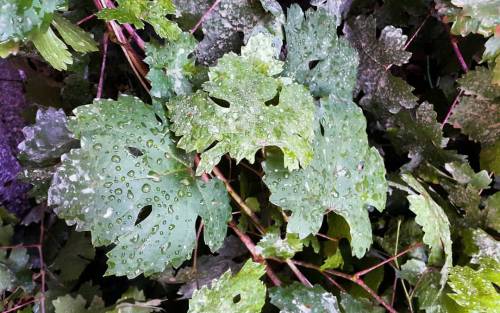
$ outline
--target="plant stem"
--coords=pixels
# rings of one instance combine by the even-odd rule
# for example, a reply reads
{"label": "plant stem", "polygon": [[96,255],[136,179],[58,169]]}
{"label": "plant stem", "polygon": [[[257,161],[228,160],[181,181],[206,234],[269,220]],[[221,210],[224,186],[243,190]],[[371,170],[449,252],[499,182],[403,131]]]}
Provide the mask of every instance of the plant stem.
{"label": "plant stem", "polygon": [[296,266],[290,259],[286,259],[285,261],[292,271],[294,273],[301,283],[307,287],[312,288],[313,286],[309,281],[300,271]]}
{"label": "plant stem", "polygon": [[196,24],[190,31],[191,35],[192,34],[199,28],[202,23],[209,15],[218,5],[221,1],[222,0],[215,0],[211,6],[209,8],[202,16]]}
{"label": "plant stem", "polygon": [[102,39],[103,49],[103,55],[101,64],[100,75],[98,84],[98,88],[96,96],[97,99],[100,99],[102,97],[102,93],[104,82],[105,71],[107,55],[108,47],[109,35],[107,31],[106,31]]}

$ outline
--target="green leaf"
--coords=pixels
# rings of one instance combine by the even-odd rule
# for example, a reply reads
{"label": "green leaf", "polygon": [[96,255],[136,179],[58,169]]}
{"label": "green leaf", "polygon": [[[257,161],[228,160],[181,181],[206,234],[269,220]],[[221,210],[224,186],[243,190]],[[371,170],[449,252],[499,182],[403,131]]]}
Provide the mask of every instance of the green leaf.
{"label": "green leaf", "polygon": [[366,121],[361,110],[351,100],[337,101],[334,96],[321,100],[321,121],[322,131],[319,124],[316,125],[314,149],[315,153],[312,163],[308,167],[291,173],[284,167],[281,154],[269,149],[266,156],[264,181],[271,191],[270,202],[292,212],[286,232],[299,234],[300,239],[310,234],[316,234],[321,226],[324,213],[330,210],[343,217],[349,223],[353,254],[359,258],[363,256],[372,243],[372,235],[367,206],[375,206],[380,212],[385,208],[387,184],[385,177],[385,168],[381,157],[375,148],[369,148],[366,132]]}
{"label": "green leaf", "polygon": [[461,309],[447,294],[450,290],[447,284],[442,291],[437,291],[438,286],[440,283],[441,276],[438,272],[430,270],[424,273],[424,275],[419,278],[419,282],[415,287],[413,294],[418,300],[419,309],[423,310],[427,313],[464,313]]}
{"label": "green leaf", "polygon": [[357,87],[355,91],[356,94],[363,90],[364,95],[360,102],[361,105],[366,106],[369,110],[376,103],[380,104],[385,110],[391,113],[397,113],[403,108],[409,109],[417,106],[417,97],[412,94],[413,88],[400,78],[393,76],[387,68],[393,65],[400,66],[408,62],[412,54],[405,50],[405,44],[407,40],[407,36],[402,34],[402,29],[391,26],[387,26],[382,30],[378,39],[376,36],[376,20],[372,17],[359,16],[356,18],[348,21],[344,29],[344,33],[359,53],[360,61],[360,65],[358,69],[358,78]]}
{"label": "green leaf", "polygon": [[481,148],[480,156],[480,160],[481,168],[494,173],[494,174],[499,175],[500,173],[500,158],[497,157],[500,155],[500,140],[496,140],[493,144]]}
{"label": "green leaf", "polygon": [[329,14],[335,17],[337,27],[342,23],[342,18],[348,13],[351,3],[349,0],[311,0],[310,3],[312,6],[316,6],[318,10],[321,8],[325,10]]}
{"label": "green leaf", "polygon": [[496,192],[496,193],[492,195],[487,199],[485,204],[486,208],[485,207],[486,219],[486,225],[491,228],[495,230],[496,232],[500,232],[500,192]]}
{"label": "green leaf", "polygon": [[144,21],[150,24],[154,28],[156,33],[161,37],[171,40],[175,40],[179,35],[181,31],[177,24],[167,19],[165,15],[175,14],[176,10],[172,0],[118,0],[119,7],[111,9],[106,8],[98,12],[97,15],[100,19],[108,20],[116,20],[120,23],[131,23],[137,28],[141,29],[144,28]]}
{"label": "green leaf", "polygon": [[364,298],[354,298],[349,294],[345,293],[341,293],[341,305],[343,312],[348,313],[382,313],[386,311],[383,308],[375,305],[368,300]]}
{"label": "green leaf", "polygon": [[189,313],[211,313],[226,312],[237,313],[260,312],[265,302],[266,288],[259,278],[265,273],[265,268],[262,264],[255,263],[249,260],[237,274],[232,277],[230,271],[225,272],[219,279],[212,281],[211,286],[206,286],[194,292],[192,299],[189,302]]}
{"label": "green leaf", "polygon": [[340,249],[337,248],[334,254],[330,255],[324,262],[321,266],[321,270],[332,269],[336,269],[343,266],[344,262]]}
{"label": "green leaf", "polygon": [[23,132],[25,139],[19,144],[18,148],[20,152],[20,157],[36,163],[44,163],[52,161],[59,158],[63,153],[68,152],[71,148],[75,146],[75,141],[72,135],[67,128],[67,119],[66,115],[62,109],[57,110],[51,107],[47,109],[38,109],[36,117],[36,123],[31,126],[27,126],[23,128]]}
{"label": "green leaf", "polygon": [[[195,223],[198,215],[205,217],[205,241],[211,249],[218,249],[226,233],[225,222],[229,221],[231,210],[228,197],[220,182],[212,181],[206,184],[196,180],[191,173],[192,159],[175,148],[175,143],[169,136],[168,125],[158,122],[151,107],[134,97],[120,96],[118,101],[106,100],[96,100],[93,104],[81,106],[74,110],[75,117],[70,120],[68,127],[79,140],[82,148],[73,150],[63,156],[49,192],[48,204],[56,206],[55,210],[59,217],[66,219],[68,224],[76,224],[79,231],[91,231],[93,244],[97,246],[116,244],[108,254],[108,274],[125,275],[131,278],[143,273],[147,275],[161,271],[168,265],[178,266],[190,256],[195,242]],[[151,208],[150,214],[140,212],[147,205]]]}
{"label": "green leaf", "polygon": [[167,100],[176,95],[187,95],[191,93],[192,86],[189,79],[193,73],[194,67],[194,60],[188,56],[194,51],[197,42],[192,35],[182,32],[177,40],[166,42],[163,46],[153,43],[146,44],[146,57],[144,60],[149,66],[149,71],[146,77],[151,83],[151,96]]}
{"label": "green leaf", "polygon": [[106,313],[148,313],[162,311],[157,307],[161,304],[161,300],[155,300],[145,301],[146,299],[143,291],[138,289],[134,287],[130,287],[118,300],[113,310],[107,310]]}
{"label": "green leaf", "polygon": [[269,232],[264,235],[257,245],[256,250],[266,258],[273,257],[288,259],[292,258],[296,253],[302,251],[303,247],[303,244],[296,234],[287,234],[286,238],[282,239],[278,231],[274,232]]}
{"label": "green leaf", "polygon": [[478,270],[474,270],[466,265],[465,267],[457,266],[453,267],[450,273],[450,278],[448,283],[454,292],[447,294],[468,312],[496,312],[500,305],[500,297],[497,290],[493,284],[500,285],[500,274],[498,270],[500,267],[500,263],[491,259],[485,258],[480,261]]}
{"label": "green leaf", "polygon": [[409,284],[416,285],[418,281],[418,280],[427,269],[426,264],[424,261],[417,259],[410,259],[403,264],[401,265],[401,269],[399,272],[400,277],[411,283]]}
{"label": "green leaf", "polygon": [[500,264],[500,242],[496,240],[491,236],[487,233],[481,229],[474,229],[472,230],[467,230],[463,237],[464,248],[464,252],[471,257],[470,262],[474,264],[478,264],[482,258],[491,258]]}
{"label": "green leaf", "polygon": [[[345,99],[352,99],[352,90],[354,86],[358,62],[357,53],[344,38],[338,38],[336,34],[336,19],[330,15],[323,9],[306,11],[305,16],[299,6],[295,4],[288,9],[285,31],[287,42],[287,58],[284,71],[285,75],[292,77],[299,83],[307,85],[310,89],[312,94],[317,97],[326,96],[334,92],[335,96]],[[318,62],[311,70],[311,62]]]}
{"label": "green leaf", "polygon": [[425,189],[414,177],[409,174],[403,174],[402,177],[405,182],[418,193],[406,196],[410,204],[410,210],[416,214],[415,220],[422,228],[424,232],[423,242],[431,248],[431,253],[430,258],[439,259],[440,254],[444,249],[445,261],[441,271],[441,285],[444,286],[448,276],[449,269],[452,265],[452,243],[450,231],[450,224],[448,218],[442,208],[436,203]]}
{"label": "green leaf", "polygon": [[43,58],[53,67],[57,70],[66,70],[68,65],[73,63],[72,59],[71,54],[68,50],[67,46],[54,33],[50,27],[46,32],[40,32],[34,33],[31,38],[35,47]]}
{"label": "green leaf", "polygon": [[0,253],[0,293],[3,293],[7,291],[14,291],[19,285],[25,290],[29,292],[33,287],[33,282],[30,281],[30,276],[22,273],[28,270],[29,264],[28,265],[29,257],[26,248],[16,248],[11,250],[9,255],[7,257],[7,250],[3,249]]}
{"label": "green leaf", "polygon": [[98,51],[97,43],[93,39],[90,34],[86,32],[63,17],[59,15],[55,15],[52,23],[57,30],[60,35],[66,43],[72,47],[75,51],[83,53]]}
{"label": "green leaf", "polygon": [[14,41],[6,41],[8,42],[4,42],[0,43],[0,58],[5,58],[12,54],[14,54],[18,52],[19,50],[19,43],[18,43]]}
{"label": "green leaf", "polygon": [[45,32],[52,19],[53,13],[64,0],[24,1],[0,0],[0,23],[2,31],[0,34],[0,42],[4,42],[12,40],[16,42],[20,41],[24,41],[34,33]]}
{"label": "green leaf", "polygon": [[57,257],[54,262],[50,267],[50,271],[58,273],[58,279],[63,282],[66,283],[74,281],[78,279],[85,268],[95,257],[95,251],[91,244],[90,240],[86,238],[84,233],[72,232],[66,243],[59,251]]}
{"label": "green leaf", "polygon": [[55,313],[104,313],[104,303],[102,299],[98,297],[94,297],[94,298],[87,309],[86,306],[87,302],[79,293],[75,298],[68,294],[68,295],[58,297],[58,298],[52,301],[55,311]]}
{"label": "green leaf", "polygon": [[[245,42],[257,31],[266,30],[276,35],[275,40],[277,44],[280,40],[281,36],[281,24],[283,21],[283,12],[279,3],[274,0],[262,0],[258,1],[250,0],[222,0],[203,20],[201,27],[203,34],[203,38],[198,45],[196,51],[197,60],[204,65],[212,65],[227,52],[234,51],[238,51],[243,43],[241,37],[243,33]],[[189,26],[190,28],[195,25],[209,8],[213,2],[201,0],[174,0],[181,16],[192,21]]]}
{"label": "green leaf", "polygon": [[487,69],[482,67],[476,67],[476,69],[467,73],[459,80],[460,88],[465,94],[457,105],[453,108],[449,123],[456,128],[460,128],[463,133],[467,135],[472,139],[479,142],[485,146],[494,144],[500,136],[500,125],[498,122],[500,119],[500,86],[496,86],[489,83],[490,82],[492,73]]}
{"label": "green leaf", "polygon": [[[311,143],[313,136],[312,128],[314,109],[313,99],[306,88],[287,79],[278,79],[273,77],[281,72],[282,62],[275,59],[276,53],[272,43],[272,36],[260,33],[250,39],[247,46],[242,48],[241,56],[230,53],[219,59],[217,66],[210,68],[209,74],[210,80],[203,84],[203,89],[190,96],[175,98],[167,104],[173,124],[171,129],[181,138],[178,143],[179,147],[189,152],[196,151],[201,153],[201,160],[196,173],[210,172],[224,154],[228,153],[238,162],[245,158],[253,164],[257,150],[267,146],[278,146],[283,150],[285,157],[285,166],[291,169],[297,169],[299,165],[306,166],[312,160],[312,148]],[[223,107],[212,99],[220,99],[229,103],[229,107]],[[279,97],[279,105],[265,105],[275,97]]]}
{"label": "green leaf", "polygon": [[315,285],[311,288],[305,286],[299,283],[295,282],[290,285],[285,287],[275,287],[270,290],[271,303],[280,309],[280,313],[341,313],[335,296],[325,290],[319,285]]}
{"label": "green leaf", "polygon": [[493,28],[500,23],[500,1],[496,0],[491,0],[487,1],[481,0],[451,0],[451,3],[456,6],[462,8],[461,15],[464,16],[468,16],[475,20],[479,21],[481,28]]}

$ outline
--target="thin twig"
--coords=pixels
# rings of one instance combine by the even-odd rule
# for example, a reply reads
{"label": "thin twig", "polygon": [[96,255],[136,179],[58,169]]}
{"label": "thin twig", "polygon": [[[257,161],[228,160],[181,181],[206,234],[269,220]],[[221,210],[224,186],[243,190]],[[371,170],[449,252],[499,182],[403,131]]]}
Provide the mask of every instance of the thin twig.
{"label": "thin twig", "polygon": [[79,26],[82,24],[96,17],[96,15],[94,14],[92,14],[80,20],[75,24]]}
{"label": "thin twig", "polygon": [[468,72],[468,67],[458,46],[457,38],[451,35],[450,35],[450,41],[453,48],[455,54],[459,62],[461,67],[464,72]]}
{"label": "thin twig", "polygon": [[106,31],[102,39],[103,53],[100,71],[97,94],[96,93],[96,98],[99,99],[102,97],[102,93],[103,89],[105,72],[106,63],[107,55],[108,48],[109,36],[108,32]]}
{"label": "thin twig", "polygon": [[309,281],[300,271],[296,266],[290,259],[286,259],[285,261],[292,271],[302,284],[306,286],[307,287],[312,288],[313,286]]}
{"label": "thin twig", "polygon": [[322,274],[324,278],[336,287],[343,292],[346,292],[346,290],[338,283],[331,277],[325,273],[324,272],[320,272],[321,276]]}
{"label": "thin twig", "polygon": [[3,313],[17,312],[18,310],[31,304],[36,302],[37,300],[38,299],[33,299],[29,301],[24,303],[11,308],[7,310],[2,312]]}
{"label": "thin twig", "polygon": [[191,34],[193,34],[200,26],[203,22],[209,15],[218,5],[221,1],[222,0],[215,0],[214,2],[209,8],[202,16],[196,24],[190,31]]}
{"label": "thin twig", "polygon": [[282,284],[281,280],[277,276],[271,268],[267,263],[263,256],[258,253],[254,244],[250,237],[249,237],[239,229],[233,221],[229,221],[229,226],[235,233],[243,243],[249,251],[255,261],[264,265],[266,270],[267,275],[271,281],[275,286],[281,286]]}
{"label": "thin twig", "polygon": [[[203,221],[201,221],[198,229],[196,234],[196,238],[194,250],[193,261],[193,271],[191,272],[196,273],[197,271],[197,259],[198,253],[199,241],[201,236],[201,232],[204,226]],[[196,274],[196,284],[198,290],[200,288],[198,280],[198,276]]]}
{"label": "thin twig", "polygon": [[460,90],[458,94],[456,96],[445,117],[441,124],[441,129],[443,129],[445,124],[447,123],[454,109],[458,104],[460,99],[464,92],[463,90]]}

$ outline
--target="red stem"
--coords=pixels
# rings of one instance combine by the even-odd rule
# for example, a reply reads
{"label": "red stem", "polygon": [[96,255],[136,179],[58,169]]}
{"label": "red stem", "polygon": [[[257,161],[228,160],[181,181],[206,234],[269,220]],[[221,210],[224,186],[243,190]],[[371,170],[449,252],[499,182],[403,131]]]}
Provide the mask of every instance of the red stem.
{"label": "red stem", "polygon": [[18,305],[7,310],[2,312],[3,313],[17,312],[20,309],[37,301],[37,299],[33,299],[25,303]]}
{"label": "red stem", "polygon": [[464,92],[463,90],[460,90],[456,97],[455,98],[452,104],[448,110],[446,115],[444,119],[441,124],[441,129],[443,129],[445,124],[447,123],[454,109],[458,104],[460,99]]}
{"label": "red stem", "polygon": [[290,259],[286,259],[285,261],[292,271],[302,284],[306,286],[307,287],[312,288],[313,286],[309,281],[300,271]]}
{"label": "red stem", "polygon": [[107,31],[106,30],[102,39],[103,45],[103,55],[101,64],[100,75],[98,84],[98,88],[96,98],[100,99],[102,96],[103,87],[104,81],[105,71],[107,55],[108,47],[109,36]]}
{"label": "red stem", "polygon": [[239,229],[233,221],[229,221],[229,226],[235,233],[243,243],[249,251],[255,261],[264,265],[266,270],[267,275],[271,281],[275,286],[281,286],[282,284],[281,280],[277,276],[271,268],[267,263],[265,259],[256,251],[256,247],[250,237],[249,237]]}
{"label": "red stem", "polygon": [[458,46],[457,40],[454,36],[450,35],[450,41],[453,48],[455,54],[459,62],[461,67],[464,72],[468,72],[468,67]]}
{"label": "red stem", "polygon": [[222,0],[215,0],[214,2],[209,8],[203,15],[193,28],[190,31],[191,35],[192,34],[199,28],[202,23],[208,16],[212,11],[212,10],[216,8],[221,1]]}
{"label": "red stem", "polygon": [[79,26],[82,24],[96,17],[96,15],[94,14],[92,14],[80,20],[75,24]]}
{"label": "red stem", "polygon": [[396,259],[409,252],[423,245],[422,243],[418,243],[413,245],[393,256],[375,265],[364,270],[359,271],[353,275],[355,276],[353,277],[360,277],[384,265],[395,260]]}

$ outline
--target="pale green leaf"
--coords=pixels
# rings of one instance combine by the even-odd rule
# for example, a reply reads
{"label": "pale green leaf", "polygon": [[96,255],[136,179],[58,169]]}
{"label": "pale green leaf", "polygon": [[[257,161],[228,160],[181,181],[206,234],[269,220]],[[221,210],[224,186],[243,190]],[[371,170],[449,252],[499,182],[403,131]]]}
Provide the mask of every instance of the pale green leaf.
{"label": "pale green leaf", "polygon": [[481,148],[480,156],[480,160],[481,168],[494,173],[497,175],[500,175],[500,158],[498,157],[500,154],[500,140],[496,140],[493,144]]}
{"label": "pale green leaf", "polygon": [[[321,8],[317,11],[309,10],[303,13],[299,6],[295,4],[288,9],[287,18],[285,29],[287,44],[287,58],[284,71],[285,75],[293,77],[297,82],[307,85],[315,97],[327,96],[333,92],[335,96],[344,99],[351,99],[357,71],[358,58],[356,52],[344,38],[338,38],[336,34],[336,19]],[[310,70],[311,62],[317,62],[314,67]]]}
{"label": "pale green leaf", "polygon": [[310,0],[310,4],[317,7],[318,9],[321,8],[323,9],[331,15],[335,17],[337,27],[341,24],[343,18],[348,12],[351,4],[351,0]]}
{"label": "pale green leaf", "polygon": [[299,283],[295,282],[290,285],[285,287],[277,287],[270,289],[270,293],[271,303],[280,309],[280,313],[340,313],[340,311],[336,297],[332,294],[326,291],[319,285],[315,285],[311,288],[305,286]]}
{"label": "pale green leaf", "polygon": [[467,230],[463,237],[464,248],[464,252],[471,257],[470,263],[477,264],[482,258],[491,258],[500,264],[500,242],[481,229],[474,229],[472,230]]}
{"label": "pale green leaf", "polygon": [[272,231],[265,234],[259,242],[256,247],[257,251],[262,255],[267,258],[272,257],[276,257],[285,259],[289,259],[293,257],[296,253],[302,251],[303,247],[303,244],[296,234],[287,234],[285,239],[282,239],[280,234],[276,231],[277,232]]}
{"label": "pale green leaf", "polygon": [[[210,80],[203,85],[203,89],[190,96],[175,98],[167,104],[173,124],[171,128],[177,136],[181,136],[177,146],[189,152],[196,151],[201,153],[201,160],[196,173],[210,172],[224,154],[228,153],[238,162],[245,158],[253,164],[257,150],[267,146],[277,146],[283,150],[285,157],[285,166],[290,169],[297,169],[299,165],[306,166],[312,159],[313,116],[314,108],[313,99],[305,87],[285,79],[277,79],[272,76],[281,73],[282,63],[275,58],[276,53],[272,45],[272,36],[260,33],[252,37],[240,56],[230,53],[219,59],[217,66],[210,68],[209,75]],[[279,95],[279,105],[266,105],[266,103]],[[223,107],[212,99],[220,99],[228,102],[230,107]]]}
{"label": "pale green leaf", "polygon": [[451,269],[448,283],[454,292],[447,295],[455,301],[468,312],[497,312],[500,305],[500,296],[494,285],[500,285],[500,273],[498,270],[500,267],[500,263],[491,259],[485,258],[479,261],[479,269],[475,270],[467,266],[456,266]]}
{"label": "pale green leaf", "polygon": [[[190,256],[195,242],[195,223],[198,215],[206,218],[205,241],[213,250],[219,247],[226,233],[225,223],[230,217],[229,201],[220,184],[213,180],[206,184],[196,180],[192,175],[192,159],[177,149],[169,133],[167,125],[157,121],[151,107],[131,96],[121,96],[118,101],[106,100],[97,100],[92,104],[78,107],[74,112],[75,116],[70,121],[68,127],[79,140],[82,148],[73,150],[63,156],[49,192],[49,204],[55,206],[55,212],[69,224],[76,224],[79,231],[91,231],[93,244],[97,246],[115,244],[114,248],[108,253],[108,274],[124,275],[135,277],[143,272],[147,275],[161,271],[168,265],[178,266]],[[151,206],[151,213],[146,216],[140,214],[141,209]]]}
{"label": "pale green leaf", "polygon": [[188,313],[218,313],[222,312],[241,313],[260,312],[265,302],[266,292],[266,288],[260,278],[265,272],[265,268],[262,264],[255,263],[249,260],[237,274],[232,277],[230,271],[225,272],[221,277],[213,281],[210,287],[206,286],[194,292],[192,298],[189,302],[189,309]]}
{"label": "pale green leaf", "polygon": [[418,193],[406,196],[410,204],[410,210],[416,214],[415,220],[422,228],[424,232],[423,242],[431,248],[431,258],[439,259],[443,250],[445,255],[445,261],[441,271],[441,284],[443,287],[447,279],[449,270],[452,265],[452,243],[450,231],[450,223],[443,209],[436,203],[425,189],[414,177],[409,174],[403,174],[402,177],[405,182]]}
{"label": "pale green leaf", "polygon": [[53,13],[64,0],[44,0],[24,1],[0,0],[0,29],[2,30],[0,34],[0,42],[4,42],[12,40],[16,42],[20,41],[24,41],[34,33],[41,32],[45,32],[52,19]]}
{"label": "pale green leaf", "polygon": [[400,277],[406,280],[411,283],[409,284],[415,285],[418,281],[422,274],[426,271],[427,267],[425,262],[421,260],[417,259],[410,259],[403,264],[401,265],[401,269],[399,272]]}
{"label": "pale green leaf", "polygon": [[476,69],[468,72],[465,76],[458,80],[461,89],[466,94],[461,99],[458,105],[453,108],[449,123],[456,128],[460,128],[463,133],[467,135],[472,139],[480,142],[485,146],[494,144],[500,136],[500,86],[490,84],[492,77],[492,73],[487,69],[483,67],[476,67]]}
{"label": "pale green leaf", "polygon": [[75,297],[69,295],[61,296],[52,301],[54,307],[55,313],[104,313],[104,303],[102,299],[98,297],[94,297],[94,298],[87,309],[87,302],[83,296],[79,294]]}
{"label": "pale green leaf", "polygon": [[281,154],[268,149],[264,169],[266,173],[264,180],[271,192],[270,201],[284,209],[292,212],[286,232],[299,234],[301,239],[310,234],[316,234],[321,226],[324,213],[330,210],[342,216],[349,224],[353,254],[358,257],[362,257],[370,246],[372,242],[371,226],[368,214],[368,206],[374,206],[381,212],[385,207],[387,186],[383,161],[376,149],[369,147],[366,132],[366,121],[361,110],[351,100],[336,101],[334,97],[321,100],[321,125],[316,125],[316,139],[314,145],[314,159],[308,167],[291,173],[284,167]]}
{"label": "pale green leaf", "polygon": [[67,119],[66,115],[62,109],[57,110],[51,107],[47,109],[39,109],[36,116],[36,123],[31,126],[27,126],[23,128],[23,132],[25,139],[18,146],[20,153],[20,157],[36,163],[42,163],[58,159],[64,153],[69,151],[69,149],[75,146],[75,141],[72,135],[67,128]]}
{"label": "pale green leaf", "polygon": [[68,65],[73,63],[72,56],[64,42],[58,38],[50,27],[46,32],[40,32],[34,33],[31,38],[35,47],[43,58],[53,67],[57,70],[66,70]]}
{"label": "pale green leaf", "polygon": [[18,43],[14,41],[6,41],[8,42],[4,42],[0,43],[0,58],[5,58],[12,54],[14,54],[18,52],[19,50],[19,43]]}
{"label": "pale green leaf", "polygon": [[340,297],[341,299],[341,305],[343,312],[348,313],[382,313],[386,311],[383,308],[372,303],[368,300],[364,298],[355,298],[349,294],[343,292]]}
{"label": "pale green leaf", "polygon": [[181,33],[178,39],[174,41],[167,41],[163,46],[153,43],[146,44],[146,57],[144,60],[149,66],[149,71],[146,77],[151,83],[151,96],[167,100],[176,95],[187,95],[191,93],[191,84],[189,80],[192,74],[194,66],[194,59],[189,57],[196,47],[196,41],[194,37],[187,33]]}
{"label": "pale green leaf", "polygon": [[496,193],[492,195],[487,199],[485,204],[486,208],[485,207],[486,217],[486,225],[491,228],[495,230],[496,232],[500,232],[500,192],[496,192]]}
{"label": "pale green leaf", "polygon": [[146,299],[143,291],[138,289],[134,287],[130,287],[117,301],[115,307],[111,310],[107,310],[106,313],[145,313],[158,312],[162,310],[157,307],[160,303],[161,305],[161,300],[155,300],[145,301]]}
{"label": "pale green leaf", "polygon": [[28,264],[29,256],[25,248],[17,248],[12,250],[7,258],[7,250],[0,251],[0,293],[3,293],[7,291],[12,291],[18,287],[22,286],[24,290],[30,291],[33,283],[25,280],[22,276],[22,271],[28,268]]}
{"label": "pale green leaf", "polygon": [[496,0],[451,0],[451,3],[456,6],[462,8],[461,16],[468,16],[475,20],[478,20],[482,28],[493,28],[500,23],[500,1]]}
{"label": "pale green leaf", "polygon": [[108,20],[115,20],[121,23],[131,23],[137,28],[141,29],[144,28],[143,20],[151,25],[159,36],[170,40],[174,40],[180,35],[181,31],[177,24],[167,19],[165,15],[175,14],[175,7],[172,0],[118,0],[118,8],[106,8],[98,12],[97,16],[102,19]]}
{"label": "pale green leaf", "polygon": [[97,43],[93,39],[90,34],[86,32],[82,29],[76,25],[67,20],[63,17],[59,15],[55,15],[52,23],[66,44],[70,45],[75,51],[83,53],[89,52],[98,51]]}
{"label": "pale green leaf", "polygon": [[340,249],[336,248],[335,253],[329,256],[328,257],[323,263],[323,265],[321,265],[321,270],[332,269],[336,269],[343,266],[344,262],[344,260],[340,251]]}

